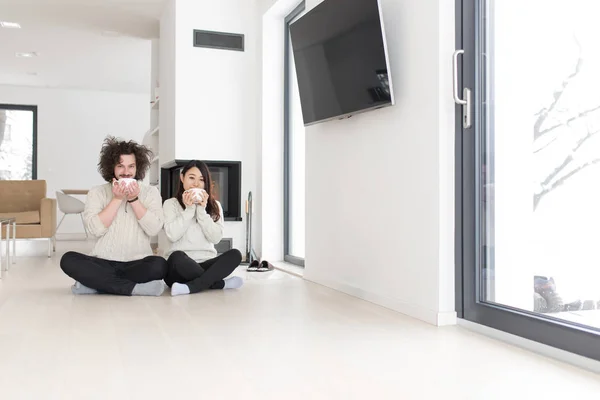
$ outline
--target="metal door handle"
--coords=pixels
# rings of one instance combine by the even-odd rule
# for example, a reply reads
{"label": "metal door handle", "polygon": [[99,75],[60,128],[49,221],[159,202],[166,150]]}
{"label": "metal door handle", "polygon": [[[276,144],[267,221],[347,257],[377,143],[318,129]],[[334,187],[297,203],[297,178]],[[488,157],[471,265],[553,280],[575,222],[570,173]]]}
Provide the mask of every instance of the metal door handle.
{"label": "metal door handle", "polygon": [[461,50],[456,50],[453,54],[453,95],[455,103],[461,105],[463,110],[463,114],[462,118],[463,128],[467,129],[471,127],[471,90],[465,87],[463,90],[463,99],[459,98],[458,91],[458,55],[464,54],[464,50],[460,49]]}

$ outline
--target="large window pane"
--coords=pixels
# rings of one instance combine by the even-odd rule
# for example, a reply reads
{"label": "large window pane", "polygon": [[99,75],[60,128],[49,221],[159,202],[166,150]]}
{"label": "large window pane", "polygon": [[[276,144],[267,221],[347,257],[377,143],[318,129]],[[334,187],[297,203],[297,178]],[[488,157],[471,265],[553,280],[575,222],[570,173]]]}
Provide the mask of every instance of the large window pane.
{"label": "large window pane", "polygon": [[304,8],[304,2],[301,2],[285,20],[286,37],[285,50],[285,114],[284,118],[285,124],[284,136],[285,150],[285,169],[284,173],[285,179],[284,191],[285,213],[285,260],[299,265],[303,265],[305,254],[305,132],[291,41],[289,34],[289,26],[302,15]]}
{"label": "large window pane", "polygon": [[600,81],[597,72],[600,66],[600,51],[596,44],[600,30],[594,18],[600,10],[599,2],[587,0],[462,0],[460,40],[464,53],[462,64],[462,86],[473,91],[471,108],[461,106],[456,120],[461,121],[464,109],[473,110],[473,125],[459,127],[457,160],[461,195],[457,199],[460,208],[457,226],[461,247],[457,256],[463,285],[462,312],[465,319],[588,357],[600,360],[600,290],[596,283],[600,277],[596,245],[600,237],[600,191],[596,182],[600,180]]}
{"label": "large window pane", "polygon": [[[600,239],[600,141],[600,50],[597,45],[600,29],[595,17],[600,11],[600,3],[592,1],[501,0],[487,2],[487,34],[483,46],[485,100],[482,112],[485,129],[482,145],[483,176],[481,197],[483,213],[481,219],[485,237],[484,253],[487,266],[483,275],[482,300],[506,305],[600,328],[600,271],[597,244]],[[531,20],[541,9],[545,10],[543,18],[536,18],[535,29],[531,29]]]}
{"label": "large window pane", "polygon": [[28,180],[36,178],[35,163],[35,109],[28,107],[21,109],[17,106],[4,106],[0,105],[0,180]]}
{"label": "large window pane", "polygon": [[290,99],[288,112],[289,118],[289,148],[288,152],[289,158],[289,208],[290,212],[289,217],[289,255],[301,258],[304,258],[305,252],[305,131],[303,120],[299,93],[293,56],[289,56],[289,72],[290,76],[289,87],[289,91]]}

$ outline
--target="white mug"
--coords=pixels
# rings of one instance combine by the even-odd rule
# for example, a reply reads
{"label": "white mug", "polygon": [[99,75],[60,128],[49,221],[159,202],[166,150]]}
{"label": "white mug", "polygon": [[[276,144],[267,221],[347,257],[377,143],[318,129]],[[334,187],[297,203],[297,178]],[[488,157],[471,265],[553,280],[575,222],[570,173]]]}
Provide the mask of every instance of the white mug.
{"label": "white mug", "polygon": [[190,188],[192,189],[188,189],[187,191],[192,193],[192,197],[194,202],[200,202],[202,199],[202,193],[206,191],[205,190],[200,188]]}
{"label": "white mug", "polygon": [[136,179],[132,178],[120,178],[119,180],[114,183],[116,184],[120,184],[123,182],[125,183],[125,187],[127,187],[133,183],[134,182],[136,182]]}

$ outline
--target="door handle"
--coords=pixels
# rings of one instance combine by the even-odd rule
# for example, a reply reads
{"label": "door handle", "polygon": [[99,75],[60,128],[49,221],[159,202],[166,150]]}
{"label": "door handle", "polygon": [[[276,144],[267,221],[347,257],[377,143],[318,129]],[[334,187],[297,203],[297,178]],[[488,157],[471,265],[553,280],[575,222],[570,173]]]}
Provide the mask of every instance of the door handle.
{"label": "door handle", "polygon": [[470,128],[472,124],[471,121],[471,90],[465,87],[463,90],[463,99],[459,98],[458,87],[458,56],[464,54],[464,50],[460,49],[461,50],[456,50],[453,54],[453,96],[455,103],[461,105],[463,111],[462,120],[463,128],[466,129]]}

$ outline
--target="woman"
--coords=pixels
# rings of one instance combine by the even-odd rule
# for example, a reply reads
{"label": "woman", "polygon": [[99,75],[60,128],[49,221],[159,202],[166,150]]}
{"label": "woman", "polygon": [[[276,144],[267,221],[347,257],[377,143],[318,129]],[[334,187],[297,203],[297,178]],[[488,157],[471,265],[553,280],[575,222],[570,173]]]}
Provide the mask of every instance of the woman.
{"label": "woman", "polygon": [[176,197],[166,200],[163,206],[165,220],[164,229],[167,237],[172,243],[170,250],[166,253],[168,268],[168,272],[165,281],[170,288],[172,296],[194,293],[209,289],[223,289],[238,288],[243,285],[243,280],[238,277],[225,278],[232,273],[241,261],[241,253],[235,248],[218,256],[214,245],[222,239],[224,226],[223,212],[220,203],[211,197],[211,180],[208,168],[202,161],[194,160],[185,165],[180,176],[180,184]]}

